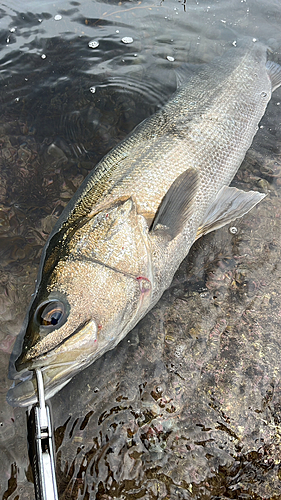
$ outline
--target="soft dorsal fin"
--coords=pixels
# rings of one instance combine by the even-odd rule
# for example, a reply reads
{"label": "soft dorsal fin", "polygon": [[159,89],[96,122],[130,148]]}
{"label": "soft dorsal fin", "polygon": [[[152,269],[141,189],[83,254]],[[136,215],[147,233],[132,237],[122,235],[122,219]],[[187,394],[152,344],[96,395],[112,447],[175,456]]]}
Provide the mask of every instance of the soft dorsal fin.
{"label": "soft dorsal fin", "polygon": [[265,194],[253,191],[246,192],[233,187],[224,186],[219,192],[211,205],[207,211],[202,222],[202,223],[197,232],[196,239],[203,235],[219,228],[229,223],[237,218],[241,217],[249,211],[266,196]]}
{"label": "soft dorsal fin", "polygon": [[272,61],[267,61],[266,66],[267,72],[271,81],[272,87],[272,92],[276,89],[281,85],[281,66],[278,64]]}
{"label": "soft dorsal fin", "polygon": [[197,192],[199,181],[199,174],[197,170],[191,167],[176,178],[165,195],[159,207],[152,225],[150,231],[157,230],[161,225],[172,239],[175,237],[181,232],[184,227],[186,222],[190,216],[194,199]]}

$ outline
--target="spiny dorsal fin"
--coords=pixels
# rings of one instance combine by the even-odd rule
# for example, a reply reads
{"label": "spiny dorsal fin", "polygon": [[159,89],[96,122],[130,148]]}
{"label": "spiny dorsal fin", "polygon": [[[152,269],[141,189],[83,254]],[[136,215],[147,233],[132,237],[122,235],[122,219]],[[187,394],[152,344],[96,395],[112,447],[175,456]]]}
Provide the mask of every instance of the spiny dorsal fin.
{"label": "spiny dorsal fin", "polygon": [[281,85],[281,66],[278,64],[272,61],[267,61],[266,66],[267,72],[271,81],[272,87],[272,92],[276,89]]}
{"label": "spiny dorsal fin", "polygon": [[165,230],[171,238],[175,237],[181,232],[190,216],[194,199],[197,192],[199,180],[199,175],[197,170],[193,168],[190,168],[177,177],[163,198],[151,228],[151,231],[156,230],[160,227]]}
{"label": "spiny dorsal fin", "polygon": [[235,219],[241,217],[249,211],[266,196],[265,194],[253,191],[246,192],[233,187],[224,186],[218,193],[216,198],[205,214],[203,221],[197,232],[196,239],[231,222]]}

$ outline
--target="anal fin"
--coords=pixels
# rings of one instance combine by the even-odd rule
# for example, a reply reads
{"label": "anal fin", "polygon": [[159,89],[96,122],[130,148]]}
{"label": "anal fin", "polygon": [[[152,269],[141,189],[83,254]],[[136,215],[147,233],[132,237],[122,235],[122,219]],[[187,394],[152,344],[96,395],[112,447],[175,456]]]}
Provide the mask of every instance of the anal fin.
{"label": "anal fin", "polygon": [[202,222],[202,223],[197,232],[196,239],[231,222],[237,218],[241,217],[248,212],[267,195],[253,191],[246,192],[233,187],[223,186],[217,195],[216,198],[207,211]]}

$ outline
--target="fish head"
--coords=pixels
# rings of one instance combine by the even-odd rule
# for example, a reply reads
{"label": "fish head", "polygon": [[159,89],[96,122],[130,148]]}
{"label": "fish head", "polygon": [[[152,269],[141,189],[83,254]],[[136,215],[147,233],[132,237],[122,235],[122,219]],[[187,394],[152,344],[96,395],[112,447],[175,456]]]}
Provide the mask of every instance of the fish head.
{"label": "fish head", "polygon": [[74,375],[86,367],[108,350],[113,348],[133,327],[148,308],[151,298],[152,284],[149,278],[149,261],[145,237],[145,225],[140,224],[132,199],[127,201],[91,219],[68,237],[67,249],[61,242],[60,256],[50,267],[50,255],[57,255],[47,250],[42,267],[41,280],[12,354],[10,362],[10,378],[19,382],[12,387],[8,394],[8,401],[15,406],[29,405],[36,401],[36,387],[34,369],[40,368],[43,375],[46,398],[50,397],[63,387]]}

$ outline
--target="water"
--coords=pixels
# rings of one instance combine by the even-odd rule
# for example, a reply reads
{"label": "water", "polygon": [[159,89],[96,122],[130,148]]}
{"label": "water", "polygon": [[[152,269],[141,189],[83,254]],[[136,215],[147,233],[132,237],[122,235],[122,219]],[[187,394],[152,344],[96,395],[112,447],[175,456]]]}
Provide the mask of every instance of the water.
{"label": "water", "polygon": [[[281,89],[275,92],[250,150],[233,183],[243,189],[257,188],[269,194],[258,207],[241,220],[198,241],[178,271],[170,288],[150,314],[115,348],[78,376],[51,400],[55,432],[58,486],[61,499],[206,499],[272,499],[281,497],[280,441],[280,320],[281,316],[280,281],[281,216],[280,185]],[[207,62],[233,45],[256,39],[269,44],[273,51],[271,59],[281,62],[281,6],[279,0],[200,0],[135,2],[1,2],[0,7],[1,69],[0,169],[0,353],[1,375],[0,402],[0,494],[3,499],[20,500],[34,497],[27,454],[25,411],[9,407],[5,400],[8,387],[7,370],[9,355],[32,293],[42,246],[57,217],[87,173],[101,157],[138,123],[165,102],[176,86],[174,68],[185,62]]]}

